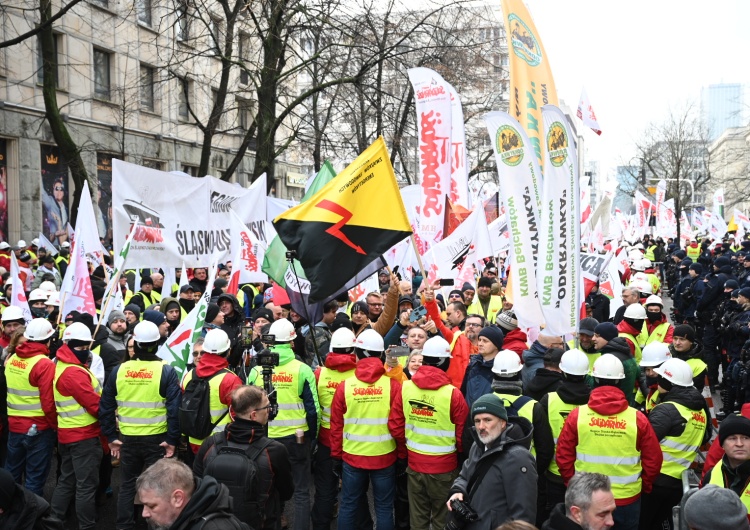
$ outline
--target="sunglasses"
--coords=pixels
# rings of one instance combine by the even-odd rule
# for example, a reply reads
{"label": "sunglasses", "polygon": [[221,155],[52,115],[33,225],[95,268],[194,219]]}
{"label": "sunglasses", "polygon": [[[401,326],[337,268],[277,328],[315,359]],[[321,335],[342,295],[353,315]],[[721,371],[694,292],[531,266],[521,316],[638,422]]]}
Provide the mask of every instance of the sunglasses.
{"label": "sunglasses", "polygon": [[54,187],[54,191],[63,191],[66,190],[62,187]]}

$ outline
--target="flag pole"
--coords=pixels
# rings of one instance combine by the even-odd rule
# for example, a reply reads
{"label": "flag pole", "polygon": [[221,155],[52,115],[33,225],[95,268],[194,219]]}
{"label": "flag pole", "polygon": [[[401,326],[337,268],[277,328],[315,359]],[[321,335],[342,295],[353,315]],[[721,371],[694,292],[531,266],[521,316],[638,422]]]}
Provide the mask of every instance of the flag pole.
{"label": "flag pole", "polygon": [[421,272],[422,272],[423,280],[427,280],[427,275],[423,264],[422,259],[417,246],[415,238],[413,231],[410,237],[412,244]]}
{"label": "flag pole", "polygon": [[[104,303],[101,307],[100,316],[105,315],[108,307],[113,295],[115,289],[120,288],[117,284],[119,282],[120,272],[121,271],[117,271],[116,275],[111,279],[116,282],[112,286],[112,287],[109,291],[106,299]],[[90,350],[95,340],[94,338],[100,327],[103,319],[99,318],[96,327],[92,336],[92,340],[89,346]],[[105,274],[107,274],[106,271],[105,269]]]}
{"label": "flag pole", "polygon": [[[315,355],[321,367],[325,366],[319,352],[314,328],[316,323],[311,323],[308,311],[308,304],[304,303],[303,305],[305,313],[305,317],[310,327],[310,332],[312,336],[312,343],[313,341]],[[294,256],[296,255],[296,251],[287,251],[286,256],[290,266],[292,269],[299,289],[300,284],[296,269],[294,265]],[[309,293],[308,295],[308,302],[309,300]]]}

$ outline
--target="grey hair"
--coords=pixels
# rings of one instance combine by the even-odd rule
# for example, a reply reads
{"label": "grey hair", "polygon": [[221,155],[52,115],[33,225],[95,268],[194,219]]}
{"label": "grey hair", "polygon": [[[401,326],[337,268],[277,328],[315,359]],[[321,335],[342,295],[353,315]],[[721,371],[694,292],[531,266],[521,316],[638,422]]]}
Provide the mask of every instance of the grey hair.
{"label": "grey hair", "polygon": [[571,515],[571,507],[576,506],[583,511],[589,510],[594,492],[599,491],[603,491],[607,492],[611,491],[611,483],[609,478],[605,475],[597,473],[589,473],[579,472],[570,480],[565,495],[565,507],[567,515]]}
{"label": "grey hair", "polygon": [[627,291],[638,296],[640,295],[640,292],[636,288],[628,286],[623,288],[622,291],[623,294]]}
{"label": "grey hair", "polygon": [[138,478],[136,482],[136,491],[148,490],[152,491],[158,496],[163,498],[168,496],[178,489],[184,491],[188,499],[192,496],[195,488],[195,484],[192,471],[186,464],[175,459],[167,458],[162,458],[145,470]]}

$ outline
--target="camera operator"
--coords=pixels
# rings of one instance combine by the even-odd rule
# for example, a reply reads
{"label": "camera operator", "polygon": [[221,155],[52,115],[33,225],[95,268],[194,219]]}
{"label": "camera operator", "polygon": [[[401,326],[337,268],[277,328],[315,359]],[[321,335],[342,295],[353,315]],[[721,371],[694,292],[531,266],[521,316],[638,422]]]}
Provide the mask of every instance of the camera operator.
{"label": "camera operator", "polygon": [[534,525],[536,519],[537,503],[537,477],[536,462],[529,451],[532,427],[526,418],[508,417],[502,401],[496,394],[486,394],[475,401],[471,408],[471,415],[474,425],[472,431],[475,441],[457,479],[451,488],[452,494],[447,503],[450,511],[446,528],[473,530],[481,528],[495,528],[507,520],[521,520]]}
{"label": "camera operator", "polygon": [[[273,378],[278,414],[268,425],[268,437],[277,440],[285,446],[289,454],[295,488],[294,497],[295,510],[294,519],[294,530],[308,530],[310,526],[311,445],[317,435],[320,409],[318,401],[316,380],[310,367],[295,358],[291,345],[296,336],[293,324],[288,320],[283,318],[274,321],[269,330],[269,336],[263,336],[264,342],[268,339],[272,352],[278,355],[278,367],[274,369]],[[264,352],[258,355],[258,366],[252,369],[248,378],[248,385],[264,386],[262,368],[267,364],[262,359]]]}

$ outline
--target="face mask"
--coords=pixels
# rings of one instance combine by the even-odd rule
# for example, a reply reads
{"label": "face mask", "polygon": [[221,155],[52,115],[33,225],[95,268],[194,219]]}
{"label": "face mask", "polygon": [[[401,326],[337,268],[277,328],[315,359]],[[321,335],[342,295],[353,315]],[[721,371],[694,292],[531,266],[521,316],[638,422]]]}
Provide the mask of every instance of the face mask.
{"label": "face mask", "polygon": [[656,377],[652,377],[646,376],[646,383],[648,387],[650,387],[655,386],[658,382],[658,376]]}
{"label": "face mask", "polygon": [[649,321],[653,323],[656,322],[660,321],[662,317],[661,313],[658,313],[648,312],[647,315]]}
{"label": "face mask", "polygon": [[40,308],[32,307],[31,306],[30,311],[35,318],[45,318],[48,316],[47,313],[46,308]]}
{"label": "face mask", "polygon": [[91,354],[90,350],[81,350],[73,349],[71,350],[79,361],[83,364],[87,364]]}
{"label": "face mask", "polygon": [[188,313],[193,309],[195,305],[195,301],[191,299],[180,299],[179,302],[180,306]]}

